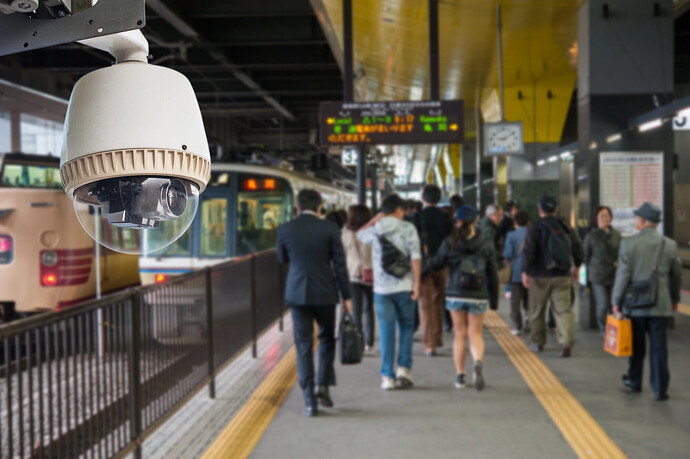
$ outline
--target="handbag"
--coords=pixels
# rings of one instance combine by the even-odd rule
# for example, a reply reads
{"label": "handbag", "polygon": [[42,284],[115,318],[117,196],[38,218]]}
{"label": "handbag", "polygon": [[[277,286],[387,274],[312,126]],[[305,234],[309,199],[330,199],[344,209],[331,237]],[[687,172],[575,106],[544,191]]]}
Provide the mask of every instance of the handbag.
{"label": "handbag", "polygon": [[604,350],[613,355],[619,357],[628,357],[632,355],[632,324],[630,319],[618,318],[610,314],[607,316],[604,346]]}
{"label": "handbag", "polygon": [[[499,284],[510,284],[512,277],[512,267],[513,263],[511,262],[499,270],[498,272]],[[521,254],[524,248],[524,240],[518,250],[513,260],[517,259]]]}
{"label": "handbag", "polygon": [[359,260],[362,267],[361,270],[361,282],[365,284],[372,285],[373,283],[373,268],[364,268],[363,262],[360,251],[359,242],[355,239],[354,243]]}
{"label": "handbag", "polygon": [[339,327],[339,336],[340,358],[341,364],[358,364],[362,361],[364,347],[363,336],[353,319],[349,311],[344,310]]}
{"label": "handbag", "polygon": [[631,309],[641,309],[653,307],[656,303],[659,285],[659,279],[658,274],[660,270],[660,265],[665,245],[665,237],[659,248],[654,269],[649,278],[641,281],[631,281],[624,290],[622,303],[624,308]]}

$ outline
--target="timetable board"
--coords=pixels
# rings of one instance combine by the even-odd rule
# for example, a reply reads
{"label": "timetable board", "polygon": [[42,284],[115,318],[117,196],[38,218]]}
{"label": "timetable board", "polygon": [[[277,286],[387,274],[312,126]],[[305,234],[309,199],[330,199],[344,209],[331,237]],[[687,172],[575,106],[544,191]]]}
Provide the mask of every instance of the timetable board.
{"label": "timetable board", "polygon": [[[613,212],[613,220],[612,225],[626,237],[637,233],[633,211],[638,208],[645,202],[650,202],[663,210],[663,152],[603,152],[600,156],[600,197],[602,205],[609,206]],[[662,221],[658,229],[663,235],[663,213]]]}
{"label": "timetable board", "polygon": [[321,143],[325,145],[373,145],[461,143],[464,137],[464,127],[463,122],[464,104],[460,99],[451,101],[414,101],[350,103],[326,102],[320,104],[320,121]]}

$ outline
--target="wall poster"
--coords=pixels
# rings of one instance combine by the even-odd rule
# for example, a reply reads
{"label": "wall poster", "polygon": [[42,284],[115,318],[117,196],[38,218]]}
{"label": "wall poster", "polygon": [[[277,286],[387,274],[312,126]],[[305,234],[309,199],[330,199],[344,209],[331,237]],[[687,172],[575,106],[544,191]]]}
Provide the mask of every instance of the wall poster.
{"label": "wall poster", "polygon": [[[626,236],[637,233],[633,211],[641,206],[643,202],[649,202],[658,206],[663,212],[663,152],[601,152],[600,157],[600,197],[602,205],[609,206],[613,212],[613,226]],[[662,221],[658,229],[663,235],[663,213]]]}

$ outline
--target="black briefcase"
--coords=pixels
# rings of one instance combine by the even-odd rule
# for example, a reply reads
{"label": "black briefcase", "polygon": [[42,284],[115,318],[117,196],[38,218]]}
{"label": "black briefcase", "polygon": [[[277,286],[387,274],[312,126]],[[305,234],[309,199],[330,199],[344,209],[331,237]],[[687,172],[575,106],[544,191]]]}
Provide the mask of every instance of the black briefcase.
{"label": "black briefcase", "polygon": [[342,315],[339,330],[339,336],[340,358],[341,364],[357,364],[361,362],[363,355],[364,345],[363,340],[363,336],[353,319],[349,311],[345,310]]}

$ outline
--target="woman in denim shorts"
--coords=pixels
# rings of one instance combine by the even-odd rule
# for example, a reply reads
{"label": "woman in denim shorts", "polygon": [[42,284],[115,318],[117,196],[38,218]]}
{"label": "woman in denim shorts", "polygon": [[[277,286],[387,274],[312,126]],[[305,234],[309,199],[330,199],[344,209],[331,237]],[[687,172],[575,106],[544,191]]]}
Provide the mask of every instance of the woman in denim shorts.
{"label": "woman in denim shorts", "polygon": [[473,379],[476,390],[482,390],[485,384],[483,370],[484,343],[482,333],[485,313],[489,304],[496,305],[498,301],[498,278],[496,258],[492,241],[482,238],[476,229],[477,221],[477,211],[473,206],[463,205],[455,212],[455,227],[453,233],[442,244],[432,262],[431,269],[437,270],[448,266],[449,272],[446,288],[446,309],[450,311],[453,323],[454,332],[453,353],[456,370],[455,387],[461,389],[466,387],[465,370],[466,342],[469,336],[470,349],[474,362]]}

